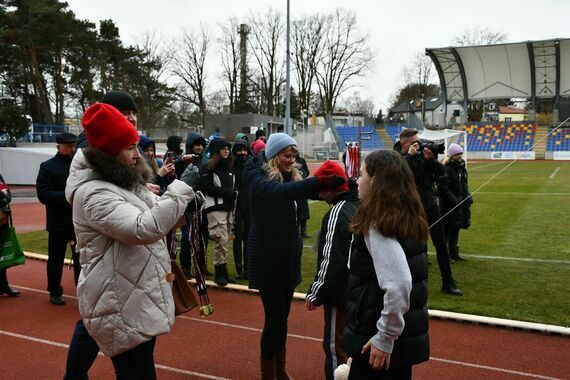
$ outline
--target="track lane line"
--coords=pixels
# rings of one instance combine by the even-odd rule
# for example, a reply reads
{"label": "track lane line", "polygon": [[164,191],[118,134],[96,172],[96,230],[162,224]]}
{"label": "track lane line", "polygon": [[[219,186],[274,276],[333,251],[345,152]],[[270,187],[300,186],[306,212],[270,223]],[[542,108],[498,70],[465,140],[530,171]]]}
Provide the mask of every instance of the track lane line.
{"label": "track lane line", "polygon": [[[68,349],[70,345],[49,340],[34,337],[2,330],[0,330],[0,335],[4,335],[37,343],[62,348]],[[195,376],[206,379],[217,380],[230,380],[229,378],[221,377],[187,370],[168,366],[155,363],[156,368],[175,373]],[[106,356],[100,352],[99,351],[98,356]]]}
{"label": "track lane line", "polygon": [[[431,360],[462,366],[476,368],[498,372],[518,375],[533,378],[553,380],[563,380],[558,378],[535,374],[525,372],[490,366],[454,360],[435,357],[430,357]],[[183,319],[198,322],[222,326],[230,328],[238,329],[257,332],[261,332],[261,329],[252,327],[217,321],[203,319],[194,317],[178,316],[177,319]],[[0,330],[0,334],[7,335],[40,343],[52,345],[60,347],[68,348],[69,345],[57,342],[10,332],[2,330]],[[212,375],[196,373],[182,369],[157,364],[155,367],[174,372],[184,374],[190,374],[210,379],[230,380],[222,377],[204,377]],[[287,334],[288,337],[311,341],[322,342],[322,338],[313,337],[295,334]],[[17,288],[40,293],[49,293],[46,291],[22,286],[12,285]],[[77,299],[77,297],[64,295],[66,297],[73,299]],[[103,355],[101,352],[99,355]]]}

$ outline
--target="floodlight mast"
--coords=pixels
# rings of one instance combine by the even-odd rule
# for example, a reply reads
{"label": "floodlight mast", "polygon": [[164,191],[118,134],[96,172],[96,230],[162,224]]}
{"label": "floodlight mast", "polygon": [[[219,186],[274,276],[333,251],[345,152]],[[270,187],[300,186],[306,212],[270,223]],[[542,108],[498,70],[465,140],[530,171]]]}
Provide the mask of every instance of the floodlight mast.
{"label": "floodlight mast", "polygon": [[286,89],[285,93],[286,100],[285,121],[284,119],[285,132],[292,136],[290,115],[291,111],[290,98],[290,0],[287,0],[287,14],[286,37]]}

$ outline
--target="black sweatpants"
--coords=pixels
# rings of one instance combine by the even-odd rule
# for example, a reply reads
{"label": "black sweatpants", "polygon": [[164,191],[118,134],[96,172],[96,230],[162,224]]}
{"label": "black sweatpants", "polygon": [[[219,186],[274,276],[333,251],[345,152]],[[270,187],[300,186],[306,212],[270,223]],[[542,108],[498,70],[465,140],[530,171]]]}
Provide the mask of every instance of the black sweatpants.
{"label": "black sweatpants", "polygon": [[284,288],[274,288],[270,289],[259,289],[264,309],[265,319],[260,345],[261,347],[261,359],[271,359],[275,358],[275,353],[285,349],[288,329],[287,322],[292,300],[294,289]]}

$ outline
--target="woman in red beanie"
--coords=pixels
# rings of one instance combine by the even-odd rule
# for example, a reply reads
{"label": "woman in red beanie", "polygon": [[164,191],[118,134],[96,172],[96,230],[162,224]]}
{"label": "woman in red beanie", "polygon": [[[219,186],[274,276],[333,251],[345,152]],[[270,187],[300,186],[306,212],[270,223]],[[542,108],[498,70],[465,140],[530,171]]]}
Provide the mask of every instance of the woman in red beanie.
{"label": "woman in red beanie", "polygon": [[[139,137],[135,127],[113,106],[98,102],[87,109],[82,120],[89,146],[76,154],[72,163],[66,190],[66,198],[73,206],[73,219],[82,269],[77,289],[79,308],[82,319],[75,329],[86,329],[103,353],[111,357],[118,378],[156,379],[153,354],[156,336],[168,333],[174,322],[174,305],[170,280],[170,258],[163,238],[182,218],[187,204],[196,197],[191,187],[181,181],[175,180],[160,198],[152,194],[145,185],[153,175],[141,156],[137,146]],[[65,378],[85,377],[86,373],[70,373],[69,368]],[[71,341],[69,357],[73,357],[72,349],[78,349]]]}

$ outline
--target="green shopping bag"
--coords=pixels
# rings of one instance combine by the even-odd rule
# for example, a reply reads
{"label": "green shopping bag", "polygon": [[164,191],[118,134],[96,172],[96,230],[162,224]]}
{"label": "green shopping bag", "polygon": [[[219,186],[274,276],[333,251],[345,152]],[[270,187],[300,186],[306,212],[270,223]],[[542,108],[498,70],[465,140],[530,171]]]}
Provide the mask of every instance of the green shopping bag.
{"label": "green shopping bag", "polygon": [[15,229],[12,224],[12,219],[10,214],[10,222],[6,228],[2,228],[3,231],[0,234],[0,270],[15,266],[24,264],[25,260],[24,254],[16,235]]}

